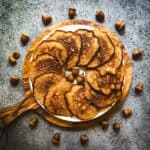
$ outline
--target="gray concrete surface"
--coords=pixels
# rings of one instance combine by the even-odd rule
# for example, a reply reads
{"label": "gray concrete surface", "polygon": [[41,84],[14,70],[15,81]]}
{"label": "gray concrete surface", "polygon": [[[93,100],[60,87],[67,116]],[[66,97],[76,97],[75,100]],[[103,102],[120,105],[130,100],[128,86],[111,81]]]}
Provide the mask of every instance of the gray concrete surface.
{"label": "gray concrete surface", "polygon": [[[133,82],[128,96],[123,108],[132,108],[134,113],[132,117],[126,120],[121,117],[121,110],[110,119],[110,126],[106,132],[103,131],[99,125],[78,131],[79,130],[70,130],[59,128],[46,122],[39,116],[33,112],[29,112],[22,116],[6,129],[0,131],[0,150],[53,150],[57,149],[64,150],[80,150],[84,149],[89,150],[150,150],[150,1],[148,0],[95,0],[42,0],[0,0],[0,108],[7,106],[20,100],[24,92],[21,82],[17,87],[11,87],[9,83],[9,79],[12,74],[17,74],[21,77],[22,66],[26,50],[31,42],[45,29],[41,21],[41,16],[44,12],[53,16],[53,20],[52,24],[54,24],[68,19],[67,10],[69,7],[73,7],[77,8],[77,18],[80,19],[95,21],[95,14],[96,10],[100,9],[104,10],[106,17],[104,24],[106,26],[116,33],[114,26],[115,21],[120,19],[126,21],[126,30],[123,36],[118,35],[124,44],[130,56],[131,56],[132,50],[141,47],[145,53],[142,61],[133,61]],[[7,58],[14,49],[21,51],[21,58],[19,58],[18,63],[15,67],[11,67],[7,62]],[[22,32],[26,32],[30,35],[31,39],[28,45],[24,47],[20,46],[19,38]],[[60,146],[55,146],[50,142],[51,136],[56,132],[61,132],[61,141]],[[139,96],[134,93],[134,87],[138,81],[142,81],[144,84],[144,89],[143,94]],[[36,116],[40,119],[38,125],[32,132],[28,125],[28,120],[34,116]],[[88,134],[90,139],[88,145],[82,147],[79,141],[79,136],[84,133]],[[121,123],[121,130],[119,134],[113,133],[112,124],[116,121]]]}

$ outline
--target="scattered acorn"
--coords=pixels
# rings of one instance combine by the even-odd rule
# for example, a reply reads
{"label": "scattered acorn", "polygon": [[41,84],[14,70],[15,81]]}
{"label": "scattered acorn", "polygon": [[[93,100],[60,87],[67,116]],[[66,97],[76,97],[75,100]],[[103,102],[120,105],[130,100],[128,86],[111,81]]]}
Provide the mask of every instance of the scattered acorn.
{"label": "scattered acorn", "polygon": [[12,56],[16,59],[18,59],[20,56],[20,52],[18,51],[14,51],[12,54]]}
{"label": "scattered acorn", "polygon": [[33,128],[37,125],[38,121],[38,118],[34,117],[35,118],[30,119],[29,124],[30,127]]}
{"label": "scattered acorn", "polygon": [[84,81],[84,77],[82,76],[78,76],[76,80],[78,84],[80,84]]}
{"label": "scattered acorn", "polygon": [[73,76],[77,76],[79,73],[79,68],[73,68],[72,70],[72,74]]}
{"label": "scattered acorn", "polygon": [[132,58],[135,60],[142,58],[142,49],[141,48],[134,50],[132,53]]}
{"label": "scattered acorn", "polygon": [[46,15],[42,15],[42,19],[43,23],[45,26],[50,24],[52,20],[52,16]]}
{"label": "scattered acorn", "polygon": [[99,11],[97,11],[95,16],[97,21],[102,22],[104,21],[105,15],[103,11],[101,10]]}
{"label": "scattered acorn", "polygon": [[10,81],[11,85],[16,86],[19,82],[19,77],[16,75],[14,75],[10,77]]}
{"label": "scattered acorn", "polygon": [[115,27],[118,32],[123,33],[125,28],[125,24],[124,21],[118,21],[115,23]]}
{"label": "scattered acorn", "polygon": [[74,8],[69,8],[68,13],[70,19],[73,19],[76,15],[76,9]]}
{"label": "scattered acorn", "polygon": [[11,54],[8,58],[8,60],[11,65],[15,65],[17,63],[16,58],[14,58]]}
{"label": "scattered acorn", "polygon": [[113,124],[113,128],[115,132],[119,132],[121,127],[120,124],[121,123],[117,123],[117,122]]}
{"label": "scattered acorn", "polygon": [[141,82],[137,83],[137,84],[135,88],[135,92],[138,93],[142,92],[143,90],[144,85],[142,84],[144,83]]}
{"label": "scattered acorn", "polygon": [[53,144],[58,145],[60,142],[60,137],[61,139],[60,133],[55,133],[52,137],[51,141]]}
{"label": "scattered acorn", "polygon": [[20,40],[22,44],[22,45],[26,45],[27,44],[29,40],[29,36],[26,34],[22,34]]}
{"label": "scattered acorn", "polygon": [[100,122],[100,124],[103,130],[107,129],[109,125],[109,121],[105,120],[104,120]]}
{"label": "scattered acorn", "polygon": [[132,110],[128,108],[129,109],[124,109],[122,113],[123,113],[124,118],[126,118],[131,117],[132,113]]}
{"label": "scattered acorn", "polygon": [[80,136],[80,141],[82,145],[83,145],[87,144],[89,140],[88,135],[84,134]]}

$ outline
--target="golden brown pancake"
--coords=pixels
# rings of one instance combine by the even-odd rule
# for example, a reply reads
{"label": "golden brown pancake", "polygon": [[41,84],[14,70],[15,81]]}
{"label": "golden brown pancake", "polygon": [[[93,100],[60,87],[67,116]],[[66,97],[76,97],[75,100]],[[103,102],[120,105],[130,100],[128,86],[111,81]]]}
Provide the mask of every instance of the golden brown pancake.
{"label": "golden brown pancake", "polygon": [[76,65],[79,59],[80,52],[81,46],[81,38],[78,34],[71,32],[66,32],[58,30],[55,32],[46,39],[49,40],[55,40],[59,42],[64,46],[65,46],[68,52],[67,64],[67,68],[70,69]]}
{"label": "golden brown pancake", "polygon": [[98,38],[94,36],[93,32],[92,31],[80,29],[81,30],[77,30],[76,33],[77,33],[81,36],[82,44],[81,52],[80,56],[79,65],[84,66],[88,64],[91,60],[95,54],[98,50],[99,49],[99,45]]}
{"label": "golden brown pancake", "polygon": [[88,67],[90,68],[94,68],[103,64],[104,64],[109,61],[112,57],[114,53],[115,49],[114,45],[111,40],[111,39],[107,33],[100,32],[99,30],[95,30],[94,33],[96,37],[98,37],[100,47],[97,53],[93,59],[89,64]]}
{"label": "golden brown pancake", "polygon": [[43,103],[44,97],[47,93],[50,87],[57,85],[59,82],[60,84],[60,81],[64,79],[61,75],[58,75],[54,73],[51,73],[47,74],[43,74],[39,76],[38,76],[34,79],[33,86],[33,92],[35,99],[36,99],[42,103]]}
{"label": "golden brown pancake", "polygon": [[35,77],[36,77],[42,74],[53,73],[59,74],[63,75],[64,74],[64,70],[63,66],[59,60],[54,57],[49,55],[50,54],[43,54],[39,55],[36,59],[37,60],[32,61],[30,65],[31,65],[32,69],[32,71],[30,73],[30,80],[32,80],[33,81]]}
{"label": "golden brown pancake", "polygon": [[86,80],[94,90],[98,91],[104,94],[105,95],[109,96],[110,95],[113,93],[113,90],[120,90],[122,86],[121,75],[120,77],[119,73],[114,75],[114,74],[107,73],[104,75],[99,75],[101,74],[101,70],[100,67],[98,71],[94,70],[90,70],[86,72]]}
{"label": "golden brown pancake", "polygon": [[44,99],[44,103],[46,108],[47,108],[48,112],[58,115],[69,116],[71,116],[71,113],[68,108],[66,103],[65,96],[66,92],[70,91],[72,86],[73,85],[69,82],[65,80],[67,79],[63,78],[60,82],[55,82],[57,83],[53,86],[50,86],[47,94]]}
{"label": "golden brown pancake", "polygon": [[74,85],[71,90],[71,91],[66,94],[66,97],[68,105],[69,108],[72,113],[81,119],[83,119],[84,120],[93,118],[97,113],[97,109],[92,105],[90,103],[86,97],[85,94],[85,90],[83,86],[78,85]]}
{"label": "golden brown pancake", "polygon": [[115,52],[114,56],[109,62],[104,65],[107,69],[107,67],[110,68],[115,68],[115,69],[119,68],[122,62],[123,54],[122,49],[118,47],[115,47]]}
{"label": "golden brown pancake", "polygon": [[35,59],[41,54],[48,54],[56,58],[57,60],[58,58],[60,62],[64,64],[65,63],[68,56],[68,52],[67,50],[61,43],[54,40],[44,40],[46,41],[42,41],[36,49],[36,51],[32,54],[34,59]]}
{"label": "golden brown pancake", "polygon": [[92,104],[98,108],[102,108],[107,107],[113,104],[117,99],[116,100],[115,96],[108,96],[104,95],[101,93],[95,93],[90,100],[91,104]]}

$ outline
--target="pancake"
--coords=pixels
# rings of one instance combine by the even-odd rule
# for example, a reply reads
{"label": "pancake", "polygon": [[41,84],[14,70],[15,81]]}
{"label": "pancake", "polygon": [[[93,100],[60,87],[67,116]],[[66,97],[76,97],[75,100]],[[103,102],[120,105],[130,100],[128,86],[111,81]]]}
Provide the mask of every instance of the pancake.
{"label": "pancake", "polygon": [[96,67],[104,64],[110,60],[114,54],[115,50],[114,44],[112,43],[111,39],[108,35],[107,33],[100,32],[99,30],[95,30],[94,33],[97,38],[98,38],[100,47],[98,51],[95,56],[94,56],[92,61],[89,63],[88,68],[94,68]]}
{"label": "pancake", "polygon": [[42,74],[53,73],[64,75],[64,71],[63,64],[60,63],[58,59],[54,58],[55,57],[48,55],[50,54],[42,54],[38,56],[36,60],[32,61],[30,65],[31,65],[32,71],[30,73],[30,80],[33,81],[35,77],[36,77]]}
{"label": "pancake", "polygon": [[71,90],[72,84],[65,79],[64,77],[59,83],[57,81],[56,84],[54,86],[50,86],[48,90],[48,92],[44,99],[44,104],[46,108],[48,111],[48,112],[52,113],[56,115],[70,116],[72,115],[67,106],[67,104],[65,98],[65,93]]}
{"label": "pancake", "polygon": [[80,56],[79,65],[84,66],[88,64],[91,60],[97,51],[98,51],[99,47],[98,38],[95,37],[92,31],[86,30],[80,30],[82,29],[76,31],[76,33],[77,33],[81,36],[82,44],[81,52]]}
{"label": "pancake", "polygon": [[103,76],[100,75],[101,71],[99,67],[99,72],[95,70],[91,70],[86,72],[86,80],[94,90],[98,91],[108,96],[112,94],[113,90],[120,90],[122,87],[121,75],[119,74],[115,75],[108,73],[107,73]]}
{"label": "pancake", "polygon": [[107,107],[111,105],[118,100],[114,97],[116,96],[111,96],[111,97],[104,95],[101,93],[95,93],[90,100],[91,104],[97,107],[98,108],[102,108]]}
{"label": "pancake", "polygon": [[115,47],[115,52],[114,56],[109,62],[104,65],[106,68],[113,68],[117,69],[121,66],[123,55],[122,49],[118,47]]}
{"label": "pancake", "polygon": [[[85,94],[86,98],[90,101],[91,105],[95,106],[98,110],[99,109],[110,106],[111,105],[115,102],[116,102],[115,95],[115,94],[114,92],[111,96],[107,96],[99,92],[97,92],[91,88],[91,87],[86,81],[85,83],[85,88],[86,90]],[[119,96],[118,97],[119,99]]]}
{"label": "pancake", "polygon": [[94,90],[99,91],[100,90],[99,87],[98,79],[100,79],[100,75],[99,75],[98,71],[94,70],[88,70],[86,73],[86,80]]}
{"label": "pancake", "polygon": [[63,45],[67,50],[68,55],[67,62],[67,69],[70,69],[76,65],[79,59],[80,52],[81,48],[81,39],[80,35],[77,34],[72,32],[66,32],[58,30],[56,31],[46,39],[49,40],[53,40],[57,41]]}
{"label": "pancake", "polygon": [[60,43],[56,41],[52,40],[48,40],[44,41],[41,43],[39,45],[36,49],[34,53],[32,54],[34,59],[36,59],[39,55],[44,54],[48,54],[56,58],[57,60],[58,58],[60,62],[64,64],[65,64],[66,60],[68,56],[67,49]]}
{"label": "pancake", "polygon": [[36,99],[42,103],[43,105],[44,98],[46,94],[47,94],[50,87],[54,87],[53,86],[58,84],[58,82],[59,84],[62,79],[63,81],[63,77],[59,75],[52,73],[48,73],[50,74],[43,74],[35,78],[33,84],[33,92],[35,99]]}
{"label": "pancake", "polygon": [[85,120],[93,118],[95,115],[96,117],[97,112],[98,112],[96,108],[92,105],[90,103],[86,97],[85,96],[85,90],[83,86],[78,85],[74,85],[71,90],[71,91],[66,94],[67,104],[68,102],[68,107],[73,114],[79,118],[83,120]]}

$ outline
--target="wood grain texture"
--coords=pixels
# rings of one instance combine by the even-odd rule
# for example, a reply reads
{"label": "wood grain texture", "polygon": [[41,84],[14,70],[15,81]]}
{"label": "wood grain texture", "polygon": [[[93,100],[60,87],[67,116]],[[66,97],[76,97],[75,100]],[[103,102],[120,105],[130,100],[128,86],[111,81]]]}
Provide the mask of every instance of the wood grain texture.
{"label": "wood grain texture", "polygon": [[22,100],[17,103],[7,107],[1,110],[0,111],[0,128],[6,127],[8,125],[12,122],[18,117],[25,112],[29,111],[30,110],[34,110],[38,108],[39,108],[39,106],[35,101],[32,96],[28,96],[30,97],[26,97],[22,99]]}

